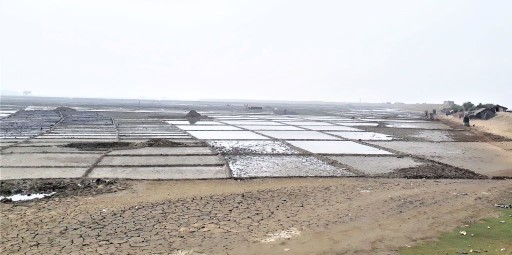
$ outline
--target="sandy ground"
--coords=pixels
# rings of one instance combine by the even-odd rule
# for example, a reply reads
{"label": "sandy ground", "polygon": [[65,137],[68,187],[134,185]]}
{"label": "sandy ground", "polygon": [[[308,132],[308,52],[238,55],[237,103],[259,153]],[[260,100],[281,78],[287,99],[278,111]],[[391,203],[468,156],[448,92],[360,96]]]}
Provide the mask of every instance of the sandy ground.
{"label": "sandy ground", "polygon": [[[471,128],[473,128],[483,132],[486,132],[497,135],[512,139],[512,113],[506,112],[498,112],[496,116],[488,120],[484,120],[474,119],[470,120]],[[446,120],[462,125],[462,120],[455,116],[440,116],[441,120]]]}
{"label": "sandy ground", "polygon": [[125,182],[127,190],[94,196],[57,197],[28,203],[0,204],[1,241],[0,250],[1,254],[171,254],[181,250],[207,254],[393,254],[400,248],[433,239],[441,233],[475,220],[495,214],[494,203],[510,203],[512,199],[512,180],[425,180],[346,178],[292,178],[288,179],[274,179],[187,181],[149,181]]}

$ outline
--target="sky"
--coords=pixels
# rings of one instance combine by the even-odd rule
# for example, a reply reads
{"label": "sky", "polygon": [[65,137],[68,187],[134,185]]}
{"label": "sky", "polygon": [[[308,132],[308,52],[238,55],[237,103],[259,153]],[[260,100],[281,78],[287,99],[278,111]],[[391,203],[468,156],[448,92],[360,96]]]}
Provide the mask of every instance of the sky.
{"label": "sky", "polygon": [[334,0],[330,1],[274,0],[243,1],[237,0],[61,0],[0,0],[0,84],[2,91],[29,91],[38,96],[175,99],[180,100],[219,99],[291,100],[300,101],[437,103],[445,100],[466,101],[512,105],[512,1],[508,0],[388,0]]}

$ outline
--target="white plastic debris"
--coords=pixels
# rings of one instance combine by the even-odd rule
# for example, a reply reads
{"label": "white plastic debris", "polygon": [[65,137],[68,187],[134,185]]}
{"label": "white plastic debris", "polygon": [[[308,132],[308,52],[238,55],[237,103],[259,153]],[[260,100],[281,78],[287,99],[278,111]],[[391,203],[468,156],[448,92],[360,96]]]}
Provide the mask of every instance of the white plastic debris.
{"label": "white plastic debris", "polygon": [[51,196],[57,193],[55,192],[54,192],[46,194],[42,193],[31,194],[27,195],[17,194],[5,197],[4,196],[0,196],[0,200],[5,199],[9,199],[13,201],[27,201],[29,200],[38,199]]}

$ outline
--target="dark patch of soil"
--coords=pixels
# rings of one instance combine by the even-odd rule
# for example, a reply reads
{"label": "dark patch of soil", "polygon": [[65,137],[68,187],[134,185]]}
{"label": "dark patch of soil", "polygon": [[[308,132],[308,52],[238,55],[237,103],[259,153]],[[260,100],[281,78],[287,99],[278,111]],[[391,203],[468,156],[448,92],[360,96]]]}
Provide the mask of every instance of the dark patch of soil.
{"label": "dark patch of soil", "polygon": [[431,164],[426,164],[416,167],[405,168],[397,170],[391,173],[385,174],[379,177],[405,178],[412,179],[487,179],[488,177],[474,172],[469,170],[459,168],[445,165],[437,164],[429,163]]}
{"label": "dark patch of soil", "polygon": [[64,147],[71,148],[75,148],[81,150],[100,150],[119,149],[134,148],[136,143],[124,142],[79,142],[75,143],[70,143],[62,146]]}
{"label": "dark patch of soil", "polygon": [[169,140],[163,139],[151,139],[149,140],[138,144],[142,145],[142,147],[176,147],[187,146],[186,144]]}
{"label": "dark patch of soil", "polygon": [[133,149],[137,148],[150,147],[184,147],[189,145],[182,143],[164,139],[159,138],[157,139],[152,139],[142,142],[84,142],[70,143],[62,146],[62,147],[73,148],[80,149],[78,150],[92,151],[101,150],[99,151],[114,150]]}
{"label": "dark patch of soil", "polygon": [[[51,197],[77,196],[94,195],[98,194],[115,192],[126,189],[129,185],[118,180],[96,179],[24,179],[20,180],[4,180],[0,181],[0,195],[5,196],[9,196],[15,194],[21,194],[25,195],[39,193],[47,193],[56,192],[56,194]],[[0,202],[11,202],[9,199],[5,199]]]}

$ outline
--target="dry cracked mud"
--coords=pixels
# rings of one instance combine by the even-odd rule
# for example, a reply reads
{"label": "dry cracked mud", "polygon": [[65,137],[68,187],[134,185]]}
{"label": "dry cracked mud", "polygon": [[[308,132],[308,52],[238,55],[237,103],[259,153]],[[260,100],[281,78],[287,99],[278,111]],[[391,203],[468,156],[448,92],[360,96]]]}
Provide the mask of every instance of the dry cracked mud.
{"label": "dry cracked mud", "polygon": [[325,178],[293,178],[289,179],[220,180],[200,181],[155,181],[129,182],[130,188],[120,192],[93,196],[65,197],[44,199],[27,203],[0,204],[2,237],[0,243],[1,254],[171,254],[180,251],[194,251],[201,254],[318,254],[391,254],[399,248],[432,238],[465,222],[489,216],[495,209],[494,204],[511,202],[512,198],[512,180],[424,180],[347,178],[343,179]]}

